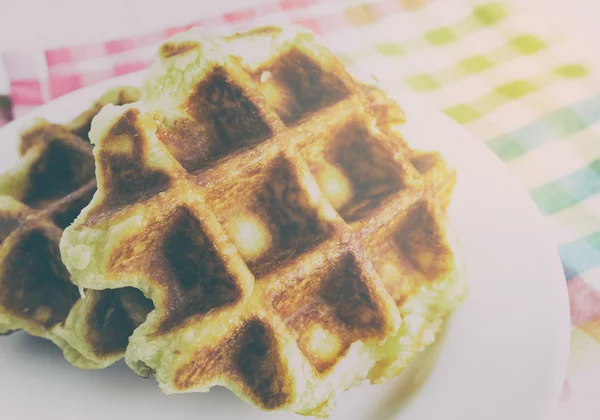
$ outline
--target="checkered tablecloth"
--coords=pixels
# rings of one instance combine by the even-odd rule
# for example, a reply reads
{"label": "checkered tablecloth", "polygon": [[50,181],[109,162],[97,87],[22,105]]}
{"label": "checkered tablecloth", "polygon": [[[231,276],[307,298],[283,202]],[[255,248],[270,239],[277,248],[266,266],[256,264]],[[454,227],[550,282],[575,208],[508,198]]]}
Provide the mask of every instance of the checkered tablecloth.
{"label": "checkered tablecloth", "polygon": [[[472,0],[370,0],[359,2],[332,2],[324,0],[281,0],[268,2],[253,8],[210,18],[132,38],[37,52],[9,52],[3,56],[15,116],[75,89],[115,76],[145,68],[151,61],[157,44],[175,33],[197,25],[226,32],[264,23],[296,23],[308,27],[349,66],[357,65],[385,78],[386,83],[406,84],[486,143],[506,164],[529,191],[541,212],[558,248],[564,267],[570,296],[572,329],[571,361],[556,419],[600,419],[600,86],[585,59],[585,54],[539,13],[520,9],[508,1]],[[0,99],[0,124],[11,116]]]}

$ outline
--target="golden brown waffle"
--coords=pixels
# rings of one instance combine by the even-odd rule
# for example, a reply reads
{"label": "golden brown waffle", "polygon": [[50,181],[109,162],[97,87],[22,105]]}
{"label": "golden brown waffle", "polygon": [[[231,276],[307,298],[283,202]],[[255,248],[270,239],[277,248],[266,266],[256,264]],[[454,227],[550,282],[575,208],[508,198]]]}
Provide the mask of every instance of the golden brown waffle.
{"label": "golden brown waffle", "polygon": [[447,312],[456,304],[464,289],[457,286],[455,260],[446,237],[445,214],[455,178],[437,153],[414,152],[392,131],[392,124],[403,120],[403,112],[378,90],[359,85],[332,56],[306,33],[289,33],[276,28],[263,28],[231,37],[208,38],[193,30],[164,44],[142,90],[142,102],[120,107],[105,107],[94,120],[90,137],[94,144],[99,192],[63,236],[60,251],[76,285],[92,289],[132,287],[143,291],[156,307],[132,336],[125,356],[129,366],[142,375],[154,374],[165,392],[204,391],[221,384],[260,408],[326,416],[333,405],[336,393],[368,378],[377,382],[399,372],[416,352],[431,341]]}
{"label": "golden brown waffle", "polygon": [[65,124],[65,128],[73,134],[89,142],[89,138],[88,137],[91,126],[92,120],[103,107],[108,104],[121,105],[133,102],[139,99],[140,92],[138,88],[132,87],[125,86],[114,88],[109,90],[87,109],[71,121]]}
{"label": "golden brown waffle", "polygon": [[31,334],[52,340],[63,349],[66,358],[76,366],[87,368],[105,367],[123,356],[128,337],[136,326],[142,322],[150,308],[139,291],[132,289],[99,292],[90,290],[82,300],[78,289],[70,281],[68,272],[62,263],[58,247],[62,232],[90,201],[96,189],[92,148],[84,132],[99,109],[106,103],[123,104],[136,100],[140,93],[134,88],[118,88],[108,92],[95,104],[72,122],[62,126],[39,120],[22,134],[20,146],[21,160],[17,166],[0,177],[0,332],[22,329]]}

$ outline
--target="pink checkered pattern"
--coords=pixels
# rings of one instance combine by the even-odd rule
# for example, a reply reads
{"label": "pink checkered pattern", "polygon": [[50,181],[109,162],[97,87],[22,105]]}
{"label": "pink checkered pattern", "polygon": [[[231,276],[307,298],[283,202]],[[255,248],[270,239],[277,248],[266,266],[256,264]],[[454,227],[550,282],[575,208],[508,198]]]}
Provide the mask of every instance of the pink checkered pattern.
{"label": "pink checkered pattern", "polygon": [[[348,17],[347,8],[339,4],[326,7],[332,3],[327,0],[280,0],[243,10],[206,18],[187,24],[129,38],[112,40],[105,42],[51,49],[43,52],[7,52],[3,56],[10,85],[10,94],[13,104],[13,116],[16,117],[48,101],[80,88],[117,76],[148,68],[153,58],[157,45],[179,32],[187,30],[195,26],[226,31],[242,30],[257,24],[271,22],[299,24],[308,28],[317,34],[329,33],[350,28],[357,24]],[[395,0],[378,0],[369,3],[370,14],[374,20],[393,14],[402,12],[410,2]]]}

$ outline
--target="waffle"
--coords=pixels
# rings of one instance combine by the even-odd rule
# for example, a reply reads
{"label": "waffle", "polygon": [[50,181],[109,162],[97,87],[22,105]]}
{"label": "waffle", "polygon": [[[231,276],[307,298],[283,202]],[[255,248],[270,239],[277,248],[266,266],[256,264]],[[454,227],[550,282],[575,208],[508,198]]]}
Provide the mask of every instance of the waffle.
{"label": "waffle", "polygon": [[119,88],[107,92],[100,100],[70,123],[61,126],[39,119],[22,134],[19,150],[22,157],[18,165],[0,177],[0,333],[21,329],[33,335],[50,339],[63,349],[66,359],[76,366],[84,368],[99,368],[107,366],[123,356],[129,335],[144,319],[150,307],[141,293],[133,288],[114,291],[88,291],[83,300],[78,290],[69,280],[69,274],[61,260],[58,245],[63,231],[91,199],[96,189],[93,154],[86,130],[98,110],[107,103],[122,104],[134,101],[139,97],[138,89]]}
{"label": "waffle", "polygon": [[64,234],[60,251],[76,285],[94,290],[136,288],[153,301],[155,308],[130,338],[125,361],[141,376],[155,375],[164,392],[204,392],[216,385],[226,386],[243,399],[264,410],[281,410],[326,417],[334,405],[336,394],[367,379],[377,383],[400,372],[416,352],[432,341],[446,314],[465,292],[457,280],[457,269],[444,218],[456,177],[437,153],[412,151],[392,127],[404,119],[402,110],[376,88],[358,84],[332,55],[307,33],[268,27],[226,37],[210,38],[195,30],[176,36],[160,47],[158,58],[145,79],[140,102],[120,107],[106,106],[94,120],[90,136],[94,146],[99,192]]}

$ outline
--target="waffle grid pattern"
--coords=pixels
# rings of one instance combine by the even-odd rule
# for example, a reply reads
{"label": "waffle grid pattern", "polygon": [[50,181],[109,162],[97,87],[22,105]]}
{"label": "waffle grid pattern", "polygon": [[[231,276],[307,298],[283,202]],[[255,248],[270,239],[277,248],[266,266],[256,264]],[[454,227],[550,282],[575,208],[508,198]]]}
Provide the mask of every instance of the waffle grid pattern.
{"label": "waffle grid pattern", "polygon": [[140,321],[134,322],[132,309],[137,302],[144,303],[142,295],[131,290],[117,291],[90,291],[83,300],[76,286],[71,283],[69,274],[62,262],[58,246],[63,231],[90,201],[96,189],[92,148],[87,137],[86,128],[101,107],[108,103],[123,104],[136,100],[140,94],[136,89],[124,88],[109,91],[87,110],[63,126],[39,120],[22,133],[20,148],[21,160],[15,168],[0,177],[0,288],[0,328],[6,333],[20,328],[31,334],[50,339],[63,349],[66,358],[75,365],[84,368],[99,368],[107,366],[122,357],[130,334]]}
{"label": "waffle grid pattern", "polygon": [[[156,309],[133,335],[127,350],[127,363],[141,375],[155,374],[162,387],[169,392],[202,391],[221,383],[259,407],[323,415],[327,414],[337,369],[343,372],[345,356],[360,348],[368,360],[376,347],[394,336],[401,322],[398,309],[410,287],[448,277],[455,268],[451,250],[446,242],[442,220],[454,179],[437,154],[412,152],[400,138],[386,135],[388,121],[376,121],[368,111],[379,110],[379,115],[400,115],[399,111],[382,112],[380,92],[358,85],[335,59],[303,33],[288,39],[276,29],[268,28],[214,41],[192,32],[162,45],[156,70],[146,79],[142,103],[104,109],[94,122],[90,138],[94,141],[99,193],[64,236],[60,249],[77,285],[92,288],[136,287],[153,300]],[[250,41],[271,46],[260,60],[242,55]],[[397,283],[404,273],[409,280],[400,288]],[[176,79],[178,74],[185,75],[185,87]],[[368,376],[371,362],[358,378]]]}

